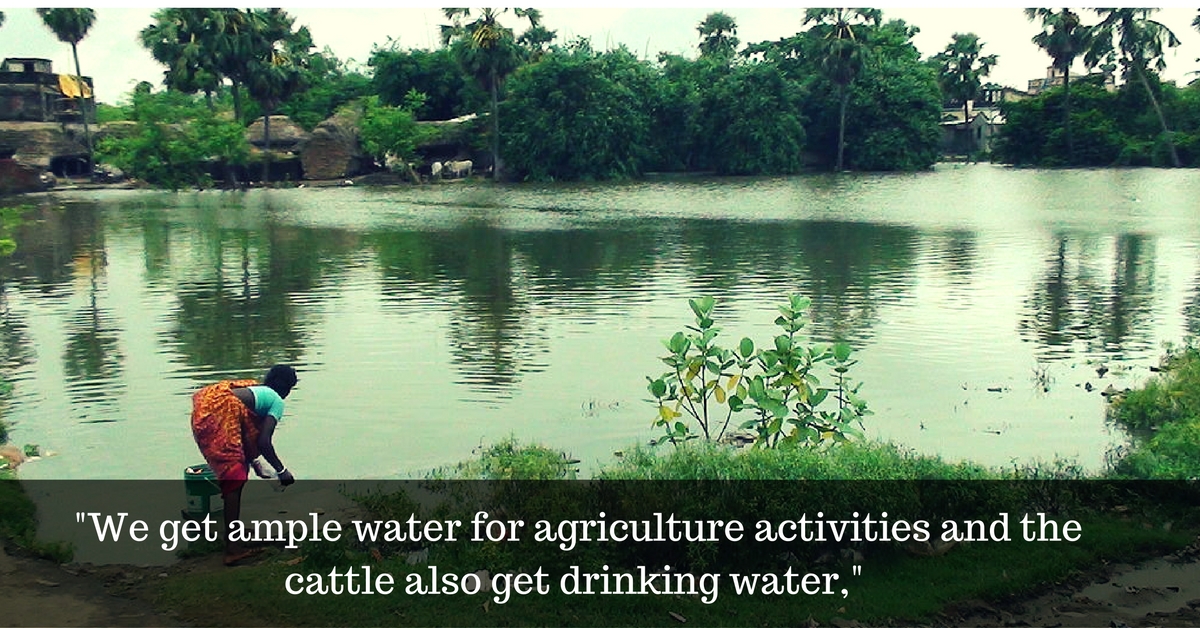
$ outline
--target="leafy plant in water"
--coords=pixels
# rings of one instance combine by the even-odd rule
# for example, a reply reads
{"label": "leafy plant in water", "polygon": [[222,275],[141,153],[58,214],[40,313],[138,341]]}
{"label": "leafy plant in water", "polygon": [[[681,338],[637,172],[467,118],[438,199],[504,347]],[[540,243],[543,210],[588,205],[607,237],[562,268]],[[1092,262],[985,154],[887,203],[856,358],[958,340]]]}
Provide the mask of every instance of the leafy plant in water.
{"label": "leafy plant in water", "polygon": [[[782,444],[808,446],[847,441],[850,436],[861,436],[862,418],[871,414],[848,373],[856,361],[851,358],[852,350],[847,343],[808,345],[800,335],[811,300],[793,294],[774,322],[783,332],[775,336],[769,349],[757,348],[751,338],[742,338],[735,351],[723,347],[716,342],[719,332],[712,315],[716,301],[711,297],[688,300],[695,317],[694,323],[664,342],[669,354],[661,359],[670,369],[657,378],[649,378],[648,389],[659,409],[654,425],[663,429],[665,435],[651,442],[678,444],[692,439],[721,440],[726,434],[735,414],[747,412],[754,416],[740,423],[739,428],[753,430],[756,446],[775,447]],[[821,364],[830,364],[830,384],[824,387],[814,371]],[[700,433],[693,433],[690,422],[698,426]]]}

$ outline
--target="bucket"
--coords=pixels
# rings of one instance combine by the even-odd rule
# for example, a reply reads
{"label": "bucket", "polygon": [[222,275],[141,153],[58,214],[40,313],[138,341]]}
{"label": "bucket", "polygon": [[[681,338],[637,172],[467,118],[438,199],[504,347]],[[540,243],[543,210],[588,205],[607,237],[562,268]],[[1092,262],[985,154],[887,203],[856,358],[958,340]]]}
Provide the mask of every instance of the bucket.
{"label": "bucket", "polygon": [[205,518],[208,514],[220,511],[223,507],[223,501],[219,498],[214,501],[213,497],[221,495],[221,490],[215,474],[207,464],[188,466],[184,471],[185,490],[187,501],[187,507],[182,513],[185,518],[200,520]]}

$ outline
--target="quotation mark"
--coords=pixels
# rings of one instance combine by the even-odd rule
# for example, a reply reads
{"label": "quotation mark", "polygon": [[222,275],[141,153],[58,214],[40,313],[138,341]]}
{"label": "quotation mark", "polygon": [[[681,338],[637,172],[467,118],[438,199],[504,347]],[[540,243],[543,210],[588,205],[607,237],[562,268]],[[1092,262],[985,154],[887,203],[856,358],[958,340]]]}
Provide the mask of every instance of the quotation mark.
{"label": "quotation mark", "polygon": [[852,569],[852,573],[856,576],[861,575],[862,571],[862,566],[860,565],[854,565]]}
{"label": "quotation mark", "polygon": [[77,523],[84,523],[87,517],[87,513],[81,512],[76,512],[76,519]]}

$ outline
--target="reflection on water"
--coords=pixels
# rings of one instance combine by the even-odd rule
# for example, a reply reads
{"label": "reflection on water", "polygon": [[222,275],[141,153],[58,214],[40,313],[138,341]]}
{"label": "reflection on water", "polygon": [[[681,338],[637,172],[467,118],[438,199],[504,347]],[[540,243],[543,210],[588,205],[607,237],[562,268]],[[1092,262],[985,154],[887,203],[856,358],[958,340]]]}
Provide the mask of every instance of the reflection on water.
{"label": "reflection on water", "polygon": [[[29,469],[49,477],[170,477],[197,456],[185,423],[190,391],[217,378],[255,376],[275,361],[296,363],[302,375],[281,434],[286,459],[312,477],[399,476],[460,460],[481,442],[511,434],[571,450],[594,464],[607,460],[611,451],[648,438],[651,414],[643,401],[646,376],[660,369],[661,340],[690,321],[685,299],[707,293],[722,300],[717,319],[730,343],[745,334],[764,341],[773,331],[774,306],[792,291],[813,297],[811,335],[818,340],[845,339],[860,349],[862,390],[875,411],[868,431],[928,451],[995,464],[1067,455],[1093,467],[1122,436],[1103,422],[1103,401],[1090,389],[1133,385],[1145,376],[1161,344],[1200,328],[1200,276],[1195,257],[1200,224],[1180,199],[1193,198],[1199,184],[1180,173],[1037,172],[981,166],[908,176],[805,177],[526,187],[451,185],[389,190],[326,189],[187,194],[105,192],[63,197],[35,209],[17,236],[21,247],[0,269],[0,364],[16,385],[7,415],[18,423],[14,438],[64,452]],[[1100,382],[1094,365],[1122,365]]]}

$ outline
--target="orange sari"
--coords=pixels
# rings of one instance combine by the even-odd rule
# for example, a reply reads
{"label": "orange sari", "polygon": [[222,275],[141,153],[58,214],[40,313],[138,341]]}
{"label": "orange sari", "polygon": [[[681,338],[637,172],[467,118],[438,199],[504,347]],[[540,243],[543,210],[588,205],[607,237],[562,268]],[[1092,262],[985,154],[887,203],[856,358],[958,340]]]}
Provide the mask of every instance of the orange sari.
{"label": "orange sari", "polygon": [[259,384],[256,380],[226,380],[202,388],[193,395],[193,408],[191,419],[193,435],[201,452],[220,483],[222,494],[234,491],[244,485],[248,478],[249,462],[259,456],[257,444],[259,433],[258,417],[231,392],[235,388],[241,388]]}

